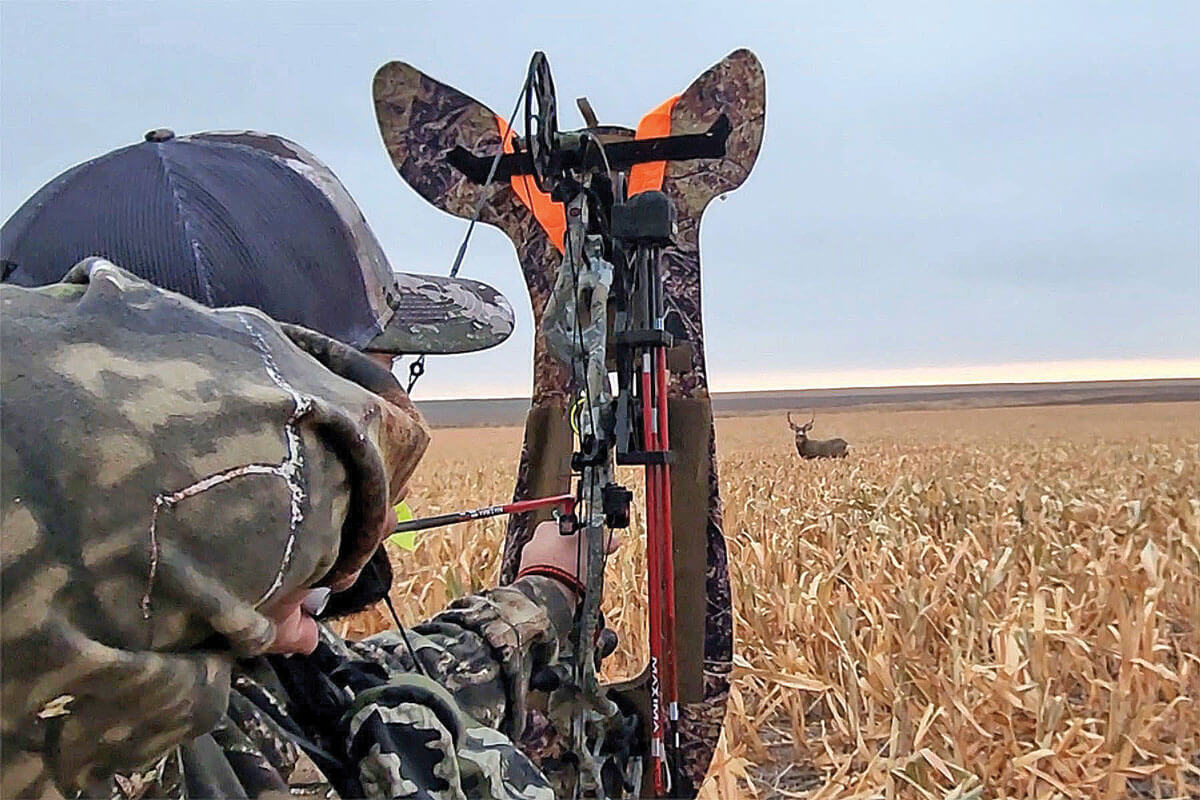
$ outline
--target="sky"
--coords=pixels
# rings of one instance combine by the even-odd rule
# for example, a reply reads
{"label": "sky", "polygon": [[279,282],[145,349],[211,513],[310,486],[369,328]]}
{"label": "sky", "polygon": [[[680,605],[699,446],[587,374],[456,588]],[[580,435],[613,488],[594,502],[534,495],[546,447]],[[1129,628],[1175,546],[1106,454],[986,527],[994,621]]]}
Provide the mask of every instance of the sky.
{"label": "sky", "polygon": [[[758,163],[746,184],[707,211],[701,231],[706,342],[712,388],[730,390],[985,381],[1200,375],[1200,4],[1181,3],[734,3],[728,2],[555,4],[422,2],[30,3],[0,1],[0,216],[7,218],[41,185],[75,163],[140,140],[145,130],[259,129],[293,138],[330,165],[359,203],[396,269],[437,274],[447,272],[467,224],[426,204],[396,175],[381,144],[370,95],[371,76],[385,61],[404,60],[507,114],[533,50],[547,52],[558,90],[563,128],[578,127],[572,98],[587,94],[603,123],[634,125],[642,115],[738,46],[751,48],[764,64],[768,91],[766,135]],[[527,396],[531,381],[532,317],[512,245],[500,232],[484,226],[474,236],[461,273],[500,287],[517,311],[517,330],[507,343],[485,353],[430,358],[417,398]]]}

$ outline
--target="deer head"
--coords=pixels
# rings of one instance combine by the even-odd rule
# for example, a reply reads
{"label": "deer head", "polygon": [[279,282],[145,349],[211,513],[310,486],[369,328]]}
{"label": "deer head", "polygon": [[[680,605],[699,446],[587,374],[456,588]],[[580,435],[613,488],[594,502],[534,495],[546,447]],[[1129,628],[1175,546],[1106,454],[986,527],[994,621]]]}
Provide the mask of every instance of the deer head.
{"label": "deer head", "polygon": [[791,419],[789,411],[787,415],[787,420],[790,428],[796,433],[797,437],[806,437],[815,422],[815,409],[810,420],[802,425],[796,425]]}

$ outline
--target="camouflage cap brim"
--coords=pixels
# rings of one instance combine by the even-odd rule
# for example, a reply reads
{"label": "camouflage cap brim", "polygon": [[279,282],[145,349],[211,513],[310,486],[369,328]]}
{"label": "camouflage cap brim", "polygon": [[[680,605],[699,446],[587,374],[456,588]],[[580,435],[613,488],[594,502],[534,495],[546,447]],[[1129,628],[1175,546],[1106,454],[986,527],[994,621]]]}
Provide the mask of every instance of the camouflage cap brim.
{"label": "camouflage cap brim", "polygon": [[469,353],[493,347],[505,341],[514,329],[514,314],[511,306],[500,292],[484,283],[468,279],[395,272],[397,294],[391,298],[392,315],[384,330],[362,348],[367,351],[409,355]]}

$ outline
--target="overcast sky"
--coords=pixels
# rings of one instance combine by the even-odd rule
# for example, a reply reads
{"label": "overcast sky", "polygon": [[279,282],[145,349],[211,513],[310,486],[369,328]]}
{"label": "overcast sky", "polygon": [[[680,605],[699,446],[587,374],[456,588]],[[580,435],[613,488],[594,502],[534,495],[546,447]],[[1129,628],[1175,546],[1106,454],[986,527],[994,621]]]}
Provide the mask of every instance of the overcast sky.
{"label": "overcast sky", "polygon": [[[0,5],[0,211],[5,219],[39,186],[73,164],[140,139],[145,130],[261,129],[291,137],[328,162],[360,204],[397,269],[440,274],[448,269],[465,224],[428,206],[395,175],[379,139],[370,96],[371,75],[386,60],[404,60],[507,114],[532,50],[548,52],[568,128],[578,126],[572,99],[586,93],[603,122],[630,124],[736,47],[750,47],[765,65],[768,90],[766,137],[759,162],[745,186],[708,210],[702,232],[707,350],[715,389],[978,379],[1200,373],[1200,7],[1199,3],[647,3],[552,4],[424,2],[29,4],[5,0]],[[531,318],[514,252],[504,235],[486,228],[475,235],[462,274],[494,283],[514,302],[519,328],[507,344],[485,354],[432,359],[418,397],[527,395],[530,380]]]}

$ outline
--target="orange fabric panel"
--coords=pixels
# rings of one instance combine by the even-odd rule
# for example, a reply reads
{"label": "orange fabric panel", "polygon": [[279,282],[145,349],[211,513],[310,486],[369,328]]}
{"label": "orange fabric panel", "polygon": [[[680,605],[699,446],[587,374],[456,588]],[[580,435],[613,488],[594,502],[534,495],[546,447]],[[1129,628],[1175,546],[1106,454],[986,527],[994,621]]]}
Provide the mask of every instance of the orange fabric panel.
{"label": "orange fabric panel", "polygon": [[[549,194],[539,190],[532,176],[521,176],[515,175],[510,178],[511,187],[523,204],[532,211],[539,224],[560,253],[564,253],[564,240],[566,227],[565,210],[563,204],[552,200]],[[503,146],[504,153],[512,153],[514,149],[512,143],[515,133],[509,129],[507,138],[504,136],[508,126],[503,118],[496,116],[500,136],[504,137]]]}
{"label": "orange fabric panel", "polygon": [[[680,95],[675,95],[644,116],[638,125],[635,138],[639,140],[643,139],[664,137],[671,135],[671,113]],[[666,161],[636,164],[632,167],[629,174],[626,196],[631,197],[642,192],[652,190],[661,190],[665,175]]]}

